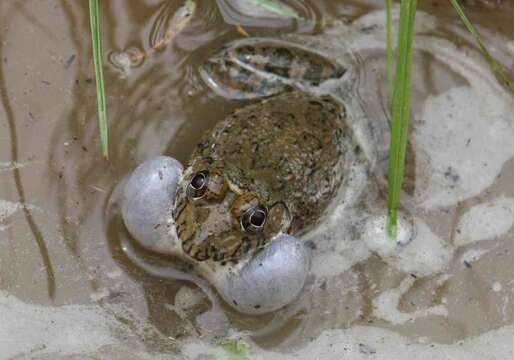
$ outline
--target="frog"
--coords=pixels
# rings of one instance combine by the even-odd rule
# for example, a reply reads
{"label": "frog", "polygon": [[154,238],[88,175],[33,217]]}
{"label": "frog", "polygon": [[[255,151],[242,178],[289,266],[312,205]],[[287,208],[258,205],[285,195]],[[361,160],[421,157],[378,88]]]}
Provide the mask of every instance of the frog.
{"label": "frog", "polygon": [[[121,202],[121,215],[128,231],[138,244],[155,253],[173,255],[191,265],[195,272],[207,280],[224,300],[238,312],[254,315],[276,311],[293,302],[304,288],[309,272],[312,245],[302,241],[304,235],[316,230],[338,202],[345,202],[348,207],[364,207],[362,198],[369,198],[376,188],[367,184],[376,160],[376,151],[368,139],[373,138],[373,131],[358,104],[350,95],[355,82],[355,63],[349,53],[335,58],[314,37],[301,37],[285,39],[255,38],[234,40],[206,60],[199,70],[200,78],[218,95],[243,101],[244,105],[217,122],[198,142],[185,166],[170,156],[161,156],[145,161],[130,174],[124,186]],[[372,233],[380,221],[375,217],[361,227]],[[369,210],[384,218],[385,208],[382,204]],[[403,244],[411,234],[407,231],[405,237],[392,244]]]}
{"label": "frog", "polygon": [[313,226],[321,217],[342,182],[346,167],[351,163],[365,161],[359,157],[359,148],[344,121],[345,112],[344,106],[328,96],[317,97],[304,92],[288,92],[245,107],[232,113],[208,132],[196,146],[177,192],[174,212],[177,234],[181,240],[183,251],[197,261],[211,260],[217,262],[238,261],[247,254],[265,246],[273,236],[279,233],[300,234]]}

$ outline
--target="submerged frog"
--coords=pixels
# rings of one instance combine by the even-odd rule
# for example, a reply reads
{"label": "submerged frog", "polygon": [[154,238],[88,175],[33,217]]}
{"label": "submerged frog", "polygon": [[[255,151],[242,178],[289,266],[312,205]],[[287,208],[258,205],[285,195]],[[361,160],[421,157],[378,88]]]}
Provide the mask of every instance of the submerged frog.
{"label": "submerged frog", "polygon": [[350,109],[345,99],[320,91],[323,84],[332,82],[341,91],[348,87],[350,67],[322,53],[299,45],[268,39],[249,39],[230,44],[206,63],[201,70],[202,76],[214,90],[226,96],[238,98],[265,98],[235,111],[206,133],[195,149],[184,171],[181,164],[168,156],[149,160],[138,167],[126,182],[122,203],[122,215],[129,232],[146,248],[159,253],[173,254],[188,262],[217,289],[226,302],[242,312],[255,314],[276,310],[293,301],[302,290],[309,270],[309,250],[299,238],[320,223],[333,202],[355,185],[355,172],[366,175],[373,165],[372,150],[360,140],[366,130],[358,129],[355,109]]}
{"label": "submerged frog", "polygon": [[200,70],[200,74],[206,83],[216,92],[225,97],[240,99],[254,98],[272,95],[296,87],[304,90],[308,87],[316,87],[329,80],[341,80],[346,73],[348,69],[334,58],[330,57],[326,54],[318,53],[302,46],[278,40],[259,38],[252,38],[237,41],[229,44],[218,54],[210,59]]}

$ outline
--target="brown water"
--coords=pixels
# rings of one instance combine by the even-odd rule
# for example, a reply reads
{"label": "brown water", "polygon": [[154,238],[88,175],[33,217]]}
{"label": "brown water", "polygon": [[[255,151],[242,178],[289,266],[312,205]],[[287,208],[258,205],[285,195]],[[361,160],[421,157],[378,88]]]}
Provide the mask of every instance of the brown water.
{"label": "brown water", "polygon": [[[139,163],[147,158],[165,153],[185,162],[200,134],[240,104],[216,96],[200,81],[196,68],[221,44],[242,36],[234,26],[225,24],[214,1],[200,1],[195,15],[183,30],[164,48],[154,51],[150,48],[163,36],[170,18],[182,3],[170,1],[103,1],[101,10],[105,71],[110,138],[110,160],[101,159],[97,122],[95,84],[91,50],[87,2],[44,0],[0,1],[0,201],[6,201],[0,210],[0,289],[25,302],[53,306],[72,304],[95,304],[126,326],[151,351],[176,351],[178,340],[192,336],[210,337],[212,325],[198,325],[193,316],[209,309],[207,298],[201,295],[198,304],[186,311],[177,311],[169,306],[181,287],[196,288],[190,283],[150,276],[129,261],[121,248],[120,238],[127,236],[118,218],[108,217],[108,200],[116,185]],[[302,347],[326,328],[338,328],[371,323],[417,338],[426,336],[431,342],[452,343],[514,322],[514,294],[491,291],[493,281],[508,284],[514,269],[513,232],[494,241],[495,248],[470,267],[463,267],[457,255],[451,266],[451,279],[436,286],[437,277],[422,278],[401,298],[400,309],[408,312],[447,300],[449,316],[428,318],[395,326],[373,317],[373,300],[381,291],[398,285],[402,277],[376,257],[356,265],[351,273],[338,280],[329,279],[331,288],[343,287],[345,305],[333,304],[335,295],[315,299],[312,314],[323,314],[323,307],[339,312],[335,317],[329,313],[316,319],[298,313],[274,331],[257,331],[267,325],[274,315],[258,318],[241,316],[224,307],[233,328],[240,331],[256,331],[253,341],[265,348],[288,350]],[[514,161],[510,159],[493,185],[477,197],[453,207],[430,213],[429,222],[441,237],[448,237],[455,225],[457,216],[473,205],[500,195],[514,197]],[[467,10],[473,21],[489,31],[488,41],[491,47],[502,47],[502,42],[495,43],[495,34],[514,40],[514,2],[505,1],[502,6],[471,4]],[[382,5],[383,1],[324,1],[302,1],[306,15],[319,20],[334,17],[350,21]],[[451,26],[459,21],[447,1],[421,2],[420,8]],[[148,53],[144,60],[125,71],[116,64],[117,54],[128,50],[134,53]],[[245,29],[252,35],[270,35],[278,30],[253,27]],[[291,27],[280,31],[318,32],[318,26]],[[455,42],[464,47],[469,41],[456,37]],[[430,66],[428,54],[423,60]],[[383,66],[383,57],[377,60]]]}

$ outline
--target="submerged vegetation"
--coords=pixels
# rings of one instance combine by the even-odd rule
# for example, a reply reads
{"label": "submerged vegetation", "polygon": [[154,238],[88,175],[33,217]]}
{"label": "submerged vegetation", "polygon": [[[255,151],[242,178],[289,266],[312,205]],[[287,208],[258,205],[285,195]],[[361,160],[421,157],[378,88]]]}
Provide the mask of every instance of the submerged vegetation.
{"label": "submerged vegetation", "polygon": [[[398,44],[396,64],[396,71],[393,90],[392,111],[392,119],[391,140],[389,152],[389,180],[388,215],[389,220],[387,229],[388,233],[391,238],[396,238],[397,212],[403,180],[405,159],[410,111],[411,83],[412,47],[417,0],[402,0],[400,10],[400,16],[398,36]],[[392,68],[392,55],[388,59],[388,69]],[[391,34],[391,21],[388,21],[388,29],[387,34]],[[388,54],[392,54],[392,49],[388,49]],[[388,20],[392,16],[388,15]]]}

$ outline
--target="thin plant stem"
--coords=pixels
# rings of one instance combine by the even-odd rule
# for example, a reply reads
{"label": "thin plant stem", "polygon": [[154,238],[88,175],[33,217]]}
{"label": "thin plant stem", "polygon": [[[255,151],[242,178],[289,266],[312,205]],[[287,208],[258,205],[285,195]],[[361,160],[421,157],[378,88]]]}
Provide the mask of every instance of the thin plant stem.
{"label": "thin plant stem", "polygon": [[392,30],[393,26],[392,25],[392,0],[386,0],[386,37],[387,51],[386,49],[387,55],[387,79],[389,84],[390,90],[390,94],[393,94],[393,51]]}
{"label": "thin plant stem", "polygon": [[392,239],[396,239],[397,229],[397,211],[399,204],[404,172],[404,168],[407,140],[410,110],[411,88],[411,70],[413,53],[412,46],[417,0],[402,0],[400,7],[400,18],[398,36],[398,46],[393,98],[391,139],[389,157],[389,175],[388,217],[387,230],[388,236]]}
{"label": "thin plant stem", "polygon": [[101,44],[99,20],[99,11],[98,0],[89,0],[90,19],[92,39],[93,54],[96,83],[96,88],[98,107],[98,116],[102,154],[106,158],[108,158],[108,131],[107,118],[104,83],[102,65],[102,59]]}
{"label": "thin plant stem", "polygon": [[464,12],[458,1],[459,0],[450,0],[451,5],[452,4],[460,18],[469,32],[477,43],[481,51],[490,63],[493,70],[499,78],[503,81],[510,91],[514,93],[514,86],[507,76],[504,72],[501,66],[495,59],[488,50],[483,42],[476,29],[467,17]]}

